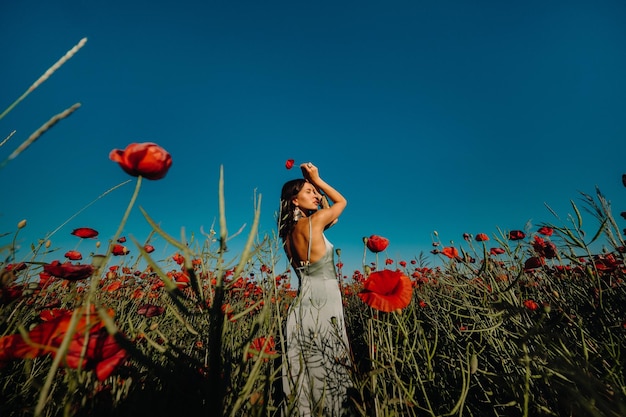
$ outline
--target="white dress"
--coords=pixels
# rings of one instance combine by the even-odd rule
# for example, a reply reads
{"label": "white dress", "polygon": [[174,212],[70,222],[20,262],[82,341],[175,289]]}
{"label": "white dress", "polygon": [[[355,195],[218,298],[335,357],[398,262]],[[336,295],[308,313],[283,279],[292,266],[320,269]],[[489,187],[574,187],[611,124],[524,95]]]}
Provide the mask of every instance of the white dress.
{"label": "white dress", "polygon": [[[296,402],[298,416],[312,416],[339,417],[345,414],[347,399],[346,391],[350,384],[348,369],[351,363],[348,340],[345,325],[341,293],[335,272],[333,245],[324,237],[326,252],[320,260],[296,269],[296,273],[299,279],[298,295],[290,307],[285,328],[287,359],[283,372],[283,386],[288,402]],[[311,232],[310,218],[309,227]],[[295,395],[297,399],[291,398]]]}

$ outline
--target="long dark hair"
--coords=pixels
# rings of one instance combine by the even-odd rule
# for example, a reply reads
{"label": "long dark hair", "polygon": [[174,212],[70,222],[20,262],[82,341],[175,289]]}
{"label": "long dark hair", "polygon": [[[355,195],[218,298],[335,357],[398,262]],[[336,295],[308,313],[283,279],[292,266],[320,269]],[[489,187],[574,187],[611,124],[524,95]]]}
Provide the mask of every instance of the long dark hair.
{"label": "long dark hair", "polygon": [[293,200],[301,190],[306,181],[307,180],[301,178],[288,181],[283,185],[281,193],[279,214],[278,215],[278,227],[279,235],[282,239],[284,241],[287,236],[291,233],[296,222],[294,218],[294,211],[296,207],[293,203]]}

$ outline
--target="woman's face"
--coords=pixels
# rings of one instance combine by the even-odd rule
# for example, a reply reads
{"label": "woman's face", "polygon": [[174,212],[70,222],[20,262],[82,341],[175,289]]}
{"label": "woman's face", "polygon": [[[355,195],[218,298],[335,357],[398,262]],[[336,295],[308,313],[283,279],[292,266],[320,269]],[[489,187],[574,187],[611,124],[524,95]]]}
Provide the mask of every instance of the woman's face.
{"label": "woman's face", "polygon": [[302,188],[293,200],[294,204],[302,209],[307,210],[317,210],[319,207],[321,199],[321,195],[319,194],[314,186],[308,182],[305,182]]}

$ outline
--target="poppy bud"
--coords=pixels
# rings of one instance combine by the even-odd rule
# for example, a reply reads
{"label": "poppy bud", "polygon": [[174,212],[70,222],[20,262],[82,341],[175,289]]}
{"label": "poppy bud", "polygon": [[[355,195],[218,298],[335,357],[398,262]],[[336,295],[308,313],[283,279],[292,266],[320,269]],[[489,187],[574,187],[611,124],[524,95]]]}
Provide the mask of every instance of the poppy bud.
{"label": "poppy bud", "polygon": [[21,229],[25,227],[27,223],[27,222],[25,219],[18,222],[18,226],[17,224],[18,229]]}
{"label": "poppy bud", "polygon": [[474,354],[476,353],[472,354],[470,361],[470,372],[471,374],[475,374],[478,368],[478,358],[476,354]]}

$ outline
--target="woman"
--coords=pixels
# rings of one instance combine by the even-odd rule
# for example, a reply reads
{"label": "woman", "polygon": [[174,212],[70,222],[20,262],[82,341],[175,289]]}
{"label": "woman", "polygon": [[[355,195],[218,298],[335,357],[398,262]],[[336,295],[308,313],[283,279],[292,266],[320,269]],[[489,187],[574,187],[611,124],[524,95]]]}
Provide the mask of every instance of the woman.
{"label": "woman", "polygon": [[[318,168],[309,162],[300,166],[305,178],[288,181],[282,188],[279,224],[279,235],[282,239],[285,252],[299,279],[298,295],[289,309],[285,331],[287,358],[283,373],[283,387],[289,403],[296,407],[298,416],[341,416],[345,414],[346,392],[349,385],[348,368],[350,364],[348,340],[345,327],[342,300],[334,263],[333,245],[325,238],[324,231],[337,222],[347,203],[346,199],[336,190],[319,177]],[[325,194],[333,205],[325,204],[321,193]]]}

